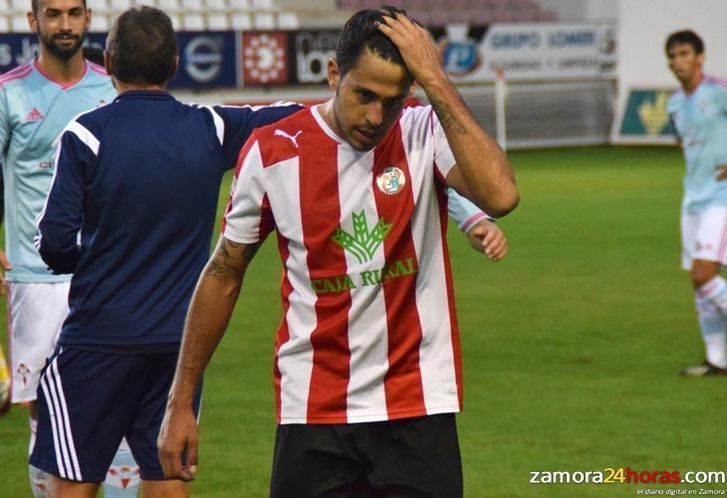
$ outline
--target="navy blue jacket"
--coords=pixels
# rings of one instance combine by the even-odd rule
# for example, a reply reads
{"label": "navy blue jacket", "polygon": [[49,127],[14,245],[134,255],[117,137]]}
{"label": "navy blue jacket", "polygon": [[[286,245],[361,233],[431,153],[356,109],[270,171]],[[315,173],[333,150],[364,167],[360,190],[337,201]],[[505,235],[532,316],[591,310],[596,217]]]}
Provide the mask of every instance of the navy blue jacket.
{"label": "navy blue jacket", "polygon": [[39,234],[36,244],[44,261],[57,273],[73,273],[69,298],[70,312],[62,328],[59,344],[79,346],[157,346],[180,342],[186,312],[198,277],[208,258],[221,178],[226,170],[234,167],[239,151],[254,128],[274,122],[301,109],[293,104],[268,107],[202,107],[183,104],[164,91],[131,91],[122,93],[110,104],[81,115],[68,125],[62,136],[54,179],[45,208],[39,218]]}

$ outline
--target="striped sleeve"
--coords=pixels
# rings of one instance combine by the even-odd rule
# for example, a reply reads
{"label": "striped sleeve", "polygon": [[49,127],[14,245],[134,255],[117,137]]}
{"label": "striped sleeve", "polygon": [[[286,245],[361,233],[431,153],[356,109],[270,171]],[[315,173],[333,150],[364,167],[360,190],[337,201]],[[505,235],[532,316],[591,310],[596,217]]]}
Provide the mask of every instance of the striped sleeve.
{"label": "striped sleeve", "polygon": [[223,223],[223,233],[226,239],[239,243],[250,244],[263,241],[274,228],[274,222],[265,186],[263,162],[260,150],[260,145],[255,135],[252,136],[241,152],[231,190],[227,209]]}
{"label": "striped sleeve", "polygon": [[98,153],[99,141],[90,131],[77,121],[72,121],[63,132],[57,153],[52,184],[44,207],[37,219],[38,233],[35,242],[42,258],[54,273],[73,273],[78,262],[80,254],[80,248],[78,244],[78,235],[82,225],[87,173],[92,166]]}

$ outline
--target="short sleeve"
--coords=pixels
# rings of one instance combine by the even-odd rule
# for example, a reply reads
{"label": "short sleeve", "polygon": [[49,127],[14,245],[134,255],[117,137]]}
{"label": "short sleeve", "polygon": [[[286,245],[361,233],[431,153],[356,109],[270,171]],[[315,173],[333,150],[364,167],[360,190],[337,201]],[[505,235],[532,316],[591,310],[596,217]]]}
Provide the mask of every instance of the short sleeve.
{"label": "short sleeve", "polygon": [[228,239],[235,242],[246,244],[251,244],[263,241],[275,226],[266,191],[263,162],[257,137],[254,133],[240,152],[226,212],[223,222],[223,235]]}

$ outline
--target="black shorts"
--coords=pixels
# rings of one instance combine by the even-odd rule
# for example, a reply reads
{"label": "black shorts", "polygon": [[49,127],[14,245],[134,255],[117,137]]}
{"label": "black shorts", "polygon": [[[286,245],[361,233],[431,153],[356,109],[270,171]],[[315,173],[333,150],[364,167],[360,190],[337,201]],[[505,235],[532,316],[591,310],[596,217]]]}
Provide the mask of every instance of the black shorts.
{"label": "black shorts", "polygon": [[392,421],[335,425],[313,425],[291,424],[278,426],[275,445],[270,498],[424,498],[461,498],[463,493],[461,461],[454,414],[441,414]]}
{"label": "black shorts", "polygon": [[[99,482],[103,481],[122,438],[126,437],[133,456],[140,468],[141,479],[160,480],[165,478],[158,458],[156,441],[165,410],[167,397],[173,379],[178,353],[115,354],[101,351],[91,351],[70,347],[59,347],[42,374],[38,394],[39,413],[37,439],[30,460],[31,464],[53,475],[69,480],[87,482]],[[199,408],[199,389],[195,401],[195,413]]]}

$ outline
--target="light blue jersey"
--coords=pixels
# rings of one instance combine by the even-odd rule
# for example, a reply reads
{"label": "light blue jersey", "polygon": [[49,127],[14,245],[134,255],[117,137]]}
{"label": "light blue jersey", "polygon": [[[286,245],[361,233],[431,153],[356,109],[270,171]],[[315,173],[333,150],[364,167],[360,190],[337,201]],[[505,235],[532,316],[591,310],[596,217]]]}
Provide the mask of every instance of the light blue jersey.
{"label": "light blue jersey", "polygon": [[56,150],[59,136],[67,124],[77,115],[114,99],[116,92],[102,67],[86,62],[85,76],[72,86],[64,86],[50,79],[41,72],[34,61],[0,76],[0,143],[5,191],[5,225],[6,231],[5,250],[13,269],[5,275],[8,281],[23,282],[53,282],[70,280],[70,275],[57,276],[51,274],[46,265],[41,259],[33,243],[37,228],[35,219],[42,209],[52,181]]}
{"label": "light blue jersey", "polygon": [[686,174],[684,178],[684,193],[682,209],[686,213],[698,213],[712,205],[727,205],[727,181],[718,181],[716,167],[720,165],[727,165],[727,82],[706,76],[692,94],[686,95],[682,89],[671,96],[668,105],[668,111],[676,131],[681,141],[686,164]]}

